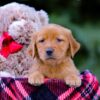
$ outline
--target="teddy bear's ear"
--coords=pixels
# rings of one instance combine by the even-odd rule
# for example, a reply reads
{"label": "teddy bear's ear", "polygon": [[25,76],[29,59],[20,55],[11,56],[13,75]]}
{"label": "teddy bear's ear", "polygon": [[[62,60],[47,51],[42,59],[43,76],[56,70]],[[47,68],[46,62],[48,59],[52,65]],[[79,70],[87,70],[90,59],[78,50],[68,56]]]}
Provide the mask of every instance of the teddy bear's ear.
{"label": "teddy bear's ear", "polygon": [[80,43],[78,43],[72,35],[72,32],[70,30],[66,30],[69,43],[69,50],[68,48],[67,54],[72,57],[74,57],[74,56],[80,48]]}
{"label": "teddy bear's ear", "polygon": [[41,10],[39,11],[37,11],[38,18],[39,18],[42,26],[47,25],[49,21],[48,15],[45,11]]}
{"label": "teddy bear's ear", "polygon": [[31,41],[27,49],[27,51],[28,55],[30,55],[33,59],[35,57],[36,53],[36,41],[35,43],[36,37],[34,33],[33,33],[31,37]]}

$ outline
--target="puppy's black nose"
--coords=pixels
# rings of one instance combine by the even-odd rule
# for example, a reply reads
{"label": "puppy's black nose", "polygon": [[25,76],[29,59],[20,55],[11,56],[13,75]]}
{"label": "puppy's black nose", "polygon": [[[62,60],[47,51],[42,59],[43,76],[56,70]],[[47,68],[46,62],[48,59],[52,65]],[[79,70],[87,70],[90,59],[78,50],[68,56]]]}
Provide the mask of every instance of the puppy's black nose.
{"label": "puppy's black nose", "polygon": [[47,48],[46,50],[46,54],[49,56],[51,56],[53,52],[53,49],[51,48]]}

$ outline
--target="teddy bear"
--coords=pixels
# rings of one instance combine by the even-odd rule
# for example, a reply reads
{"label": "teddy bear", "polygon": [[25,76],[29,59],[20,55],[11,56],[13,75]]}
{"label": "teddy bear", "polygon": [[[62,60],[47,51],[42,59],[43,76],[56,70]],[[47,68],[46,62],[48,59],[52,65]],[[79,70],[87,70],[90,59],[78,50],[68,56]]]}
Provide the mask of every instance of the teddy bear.
{"label": "teddy bear", "polygon": [[33,62],[32,58],[27,55],[27,48],[30,42],[31,35],[40,30],[43,26],[47,25],[49,20],[48,15],[44,10],[38,10],[40,11],[35,10],[35,8],[29,6],[24,4],[20,4],[15,2],[11,2],[13,3],[10,3],[0,7],[0,76],[4,75],[3,74],[7,76],[8,75],[9,77],[9,75],[13,77],[23,77],[27,75],[27,73]]}

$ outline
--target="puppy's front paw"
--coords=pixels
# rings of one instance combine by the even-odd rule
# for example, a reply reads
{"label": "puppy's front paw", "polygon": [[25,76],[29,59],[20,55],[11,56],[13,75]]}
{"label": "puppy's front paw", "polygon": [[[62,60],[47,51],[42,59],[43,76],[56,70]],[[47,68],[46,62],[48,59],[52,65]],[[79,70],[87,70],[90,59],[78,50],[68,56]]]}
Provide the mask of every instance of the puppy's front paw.
{"label": "puppy's front paw", "polygon": [[70,86],[79,87],[81,84],[81,78],[78,76],[69,76],[71,77],[66,77],[65,80],[66,84]]}
{"label": "puppy's front paw", "polygon": [[42,74],[38,73],[32,73],[34,74],[30,74],[28,78],[28,82],[33,85],[36,86],[38,86],[44,83],[44,76]]}

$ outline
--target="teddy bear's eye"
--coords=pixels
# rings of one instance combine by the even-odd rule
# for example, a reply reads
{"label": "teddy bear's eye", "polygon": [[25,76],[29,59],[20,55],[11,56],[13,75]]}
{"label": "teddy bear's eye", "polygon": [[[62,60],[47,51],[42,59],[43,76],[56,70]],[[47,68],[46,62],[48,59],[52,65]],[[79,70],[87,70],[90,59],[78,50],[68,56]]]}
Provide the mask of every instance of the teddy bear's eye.
{"label": "teddy bear's eye", "polygon": [[43,39],[39,40],[39,43],[43,43],[45,40],[46,39]]}
{"label": "teddy bear's eye", "polygon": [[16,21],[17,19],[17,17],[12,17],[12,21]]}

